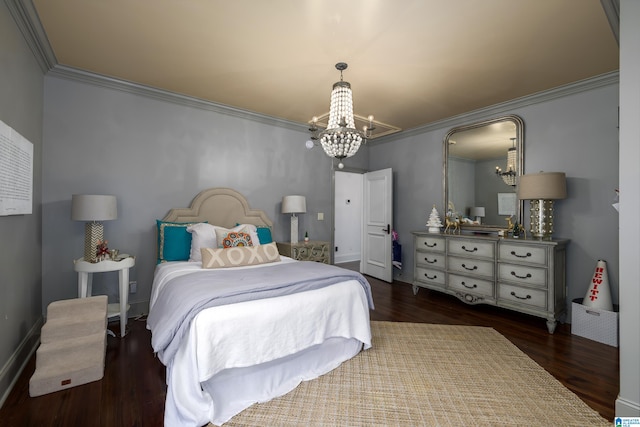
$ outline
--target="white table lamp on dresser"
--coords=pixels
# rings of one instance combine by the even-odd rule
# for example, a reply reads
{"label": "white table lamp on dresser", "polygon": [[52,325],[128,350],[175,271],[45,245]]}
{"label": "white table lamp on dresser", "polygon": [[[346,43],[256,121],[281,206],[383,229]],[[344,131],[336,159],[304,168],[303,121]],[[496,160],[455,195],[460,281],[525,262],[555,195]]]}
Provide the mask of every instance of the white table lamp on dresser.
{"label": "white table lamp on dresser", "polygon": [[485,208],[483,207],[471,207],[469,216],[473,218],[474,218],[477,223],[477,224],[481,224],[483,216],[484,218],[485,216]]}
{"label": "white table lamp on dresser", "polygon": [[104,231],[103,224],[99,221],[113,220],[117,219],[117,206],[116,197],[112,195],[72,195],[72,200],[71,219],[75,221],[86,221],[85,228],[84,255],[84,260],[88,262],[97,262],[97,247],[98,241],[104,240]]}
{"label": "white table lamp on dresser", "polygon": [[304,196],[296,195],[292,195],[288,196],[284,196],[282,200],[282,207],[281,212],[284,214],[291,214],[291,243],[298,243],[298,217],[295,215],[298,213],[306,213],[306,199]]}

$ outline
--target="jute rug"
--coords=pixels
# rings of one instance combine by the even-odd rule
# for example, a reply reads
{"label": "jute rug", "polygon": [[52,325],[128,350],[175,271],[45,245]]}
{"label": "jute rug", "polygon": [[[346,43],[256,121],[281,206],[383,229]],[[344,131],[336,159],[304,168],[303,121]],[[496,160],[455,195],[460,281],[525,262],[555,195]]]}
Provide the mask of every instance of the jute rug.
{"label": "jute rug", "polygon": [[499,333],[491,328],[373,321],[373,348],[362,352],[333,371],[315,380],[303,383],[286,395],[266,403],[254,405],[230,420],[225,426],[503,426],[608,426],[612,425]]}

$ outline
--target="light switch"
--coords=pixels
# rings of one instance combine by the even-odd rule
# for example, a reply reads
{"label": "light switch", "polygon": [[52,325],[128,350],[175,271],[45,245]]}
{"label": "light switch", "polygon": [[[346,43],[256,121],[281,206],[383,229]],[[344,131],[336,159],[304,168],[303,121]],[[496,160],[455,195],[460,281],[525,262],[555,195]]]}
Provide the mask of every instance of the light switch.
{"label": "light switch", "polygon": [[319,221],[323,221],[324,219],[324,213],[320,212],[317,214],[317,218]]}

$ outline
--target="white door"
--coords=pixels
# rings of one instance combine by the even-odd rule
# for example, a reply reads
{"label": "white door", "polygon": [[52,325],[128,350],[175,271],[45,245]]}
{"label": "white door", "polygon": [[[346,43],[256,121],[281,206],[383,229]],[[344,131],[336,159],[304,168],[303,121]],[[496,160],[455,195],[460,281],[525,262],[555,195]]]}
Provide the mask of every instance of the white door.
{"label": "white door", "polygon": [[366,274],[391,283],[393,279],[392,260],[392,238],[391,229],[393,221],[392,209],[393,205],[392,168],[364,173],[363,216],[363,234],[362,257],[360,269],[362,273]]}

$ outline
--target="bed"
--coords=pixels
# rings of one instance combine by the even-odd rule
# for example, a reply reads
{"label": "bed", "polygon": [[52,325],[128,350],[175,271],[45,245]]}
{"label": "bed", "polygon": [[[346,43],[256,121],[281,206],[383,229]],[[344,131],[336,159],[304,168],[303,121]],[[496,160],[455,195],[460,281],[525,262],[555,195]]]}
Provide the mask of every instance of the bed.
{"label": "bed", "polygon": [[[147,326],[152,331],[152,347],[166,368],[167,393],[165,407],[165,426],[202,426],[211,423],[221,425],[254,403],[267,401],[292,391],[300,382],[314,379],[334,369],[363,350],[371,347],[369,312],[373,305],[369,284],[360,273],[325,264],[293,260],[278,254],[275,243],[269,241],[273,224],[264,211],[251,209],[243,195],[230,188],[211,188],[199,193],[188,208],[172,209],[158,224],[158,263],[154,275]],[[257,244],[247,248],[248,239]],[[220,248],[221,237],[224,244],[228,249]]]}

